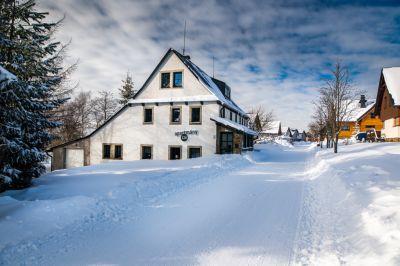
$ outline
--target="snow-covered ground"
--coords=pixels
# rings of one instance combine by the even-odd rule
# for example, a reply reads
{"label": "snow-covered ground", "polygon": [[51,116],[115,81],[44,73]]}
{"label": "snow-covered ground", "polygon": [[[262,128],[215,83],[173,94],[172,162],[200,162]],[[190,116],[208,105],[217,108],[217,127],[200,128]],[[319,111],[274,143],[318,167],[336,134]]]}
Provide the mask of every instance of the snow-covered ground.
{"label": "snow-covered ground", "polygon": [[257,145],[255,151],[243,155],[227,155],[181,161],[151,161],[119,162],[53,172],[35,180],[33,187],[20,191],[10,191],[0,195],[0,265],[96,265],[100,264],[141,265],[298,265],[304,264],[323,265],[347,264],[354,265],[400,265],[400,175],[397,170],[400,157],[400,145],[387,143],[371,144],[366,143],[342,146],[337,155],[309,144],[280,145],[270,143]]}

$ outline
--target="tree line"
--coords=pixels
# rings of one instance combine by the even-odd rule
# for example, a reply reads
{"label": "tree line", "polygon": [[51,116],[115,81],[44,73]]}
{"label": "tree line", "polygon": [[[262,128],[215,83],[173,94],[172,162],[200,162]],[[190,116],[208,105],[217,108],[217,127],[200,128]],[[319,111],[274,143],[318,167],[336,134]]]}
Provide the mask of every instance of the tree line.
{"label": "tree line", "polygon": [[72,99],[56,110],[58,119],[61,125],[55,129],[55,134],[59,137],[52,142],[52,146],[63,143],[83,137],[102,125],[104,123],[116,112],[126,104],[134,97],[135,93],[132,77],[128,72],[126,77],[119,91],[119,95],[115,96],[113,92],[103,90],[99,92],[97,96],[92,97],[90,92],[81,91]]}
{"label": "tree line", "polygon": [[77,68],[76,63],[65,67],[64,60],[68,44],[63,44],[55,39],[55,34],[62,24],[63,19],[53,22],[48,22],[49,13],[37,10],[35,0],[0,0],[0,192],[6,189],[17,189],[24,188],[30,185],[33,178],[39,177],[45,170],[43,163],[47,156],[46,149],[49,145],[78,138],[105,122],[119,106],[125,104],[134,94],[132,78],[129,73],[120,90],[120,98],[116,99],[111,92],[101,91],[97,97],[91,98],[89,93],[81,92],[71,100],[71,96],[75,86],[71,86],[69,80],[70,74]]}

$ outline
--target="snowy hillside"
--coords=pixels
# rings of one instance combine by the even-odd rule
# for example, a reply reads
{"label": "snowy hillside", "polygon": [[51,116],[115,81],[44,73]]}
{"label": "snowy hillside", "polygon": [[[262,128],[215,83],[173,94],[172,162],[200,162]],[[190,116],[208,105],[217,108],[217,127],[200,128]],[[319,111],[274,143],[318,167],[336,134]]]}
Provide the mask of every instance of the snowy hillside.
{"label": "snowy hillside", "polygon": [[400,177],[396,169],[400,156],[400,144],[356,144],[342,147],[338,156],[330,151],[322,151],[311,145],[284,146],[273,144],[256,145],[256,150],[243,156],[237,155],[216,156],[184,161],[149,161],[119,162],[53,172],[35,180],[33,188],[0,194],[0,265],[72,265],[95,264],[150,265],[269,265],[295,264],[332,265],[346,264],[355,265],[398,265],[400,261]]}

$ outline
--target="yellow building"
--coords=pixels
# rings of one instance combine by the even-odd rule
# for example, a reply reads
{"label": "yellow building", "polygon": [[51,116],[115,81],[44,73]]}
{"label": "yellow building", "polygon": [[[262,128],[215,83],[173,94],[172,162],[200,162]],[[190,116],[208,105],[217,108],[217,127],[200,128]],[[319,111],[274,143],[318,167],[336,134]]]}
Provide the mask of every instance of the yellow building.
{"label": "yellow building", "polygon": [[375,100],[366,100],[364,95],[361,95],[361,98],[359,102],[354,104],[355,106],[352,111],[347,120],[342,122],[342,129],[339,134],[340,139],[350,138],[351,137],[359,132],[365,132],[371,129],[375,129],[379,137],[383,126],[383,123],[379,117],[379,116],[375,115]]}

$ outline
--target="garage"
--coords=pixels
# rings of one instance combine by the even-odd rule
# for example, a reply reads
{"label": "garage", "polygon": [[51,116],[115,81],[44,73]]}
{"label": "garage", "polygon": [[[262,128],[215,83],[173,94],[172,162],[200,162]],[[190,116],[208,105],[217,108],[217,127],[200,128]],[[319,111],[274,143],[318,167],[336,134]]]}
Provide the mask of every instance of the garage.
{"label": "garage", "polygon": [[71,168],[84,166],[84,150],[82,149],[80,149],[66,148],[65,153],[65,168]]}

